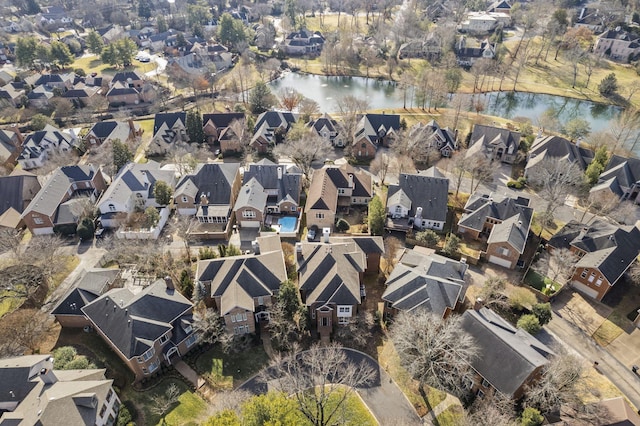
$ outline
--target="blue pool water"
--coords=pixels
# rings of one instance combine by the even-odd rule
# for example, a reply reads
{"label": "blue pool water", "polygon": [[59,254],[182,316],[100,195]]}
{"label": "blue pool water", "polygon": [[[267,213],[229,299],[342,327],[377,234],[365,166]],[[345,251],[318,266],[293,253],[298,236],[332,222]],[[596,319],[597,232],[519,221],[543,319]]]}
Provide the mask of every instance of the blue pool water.
{"label": "blue pool water", "polygon": [[282,217],[278,219],[278,224],[279,224],[281,228],[281,232],[295,232],[296,230],[296,226],[297,218],[292,216],[287,216],[289,217]]}

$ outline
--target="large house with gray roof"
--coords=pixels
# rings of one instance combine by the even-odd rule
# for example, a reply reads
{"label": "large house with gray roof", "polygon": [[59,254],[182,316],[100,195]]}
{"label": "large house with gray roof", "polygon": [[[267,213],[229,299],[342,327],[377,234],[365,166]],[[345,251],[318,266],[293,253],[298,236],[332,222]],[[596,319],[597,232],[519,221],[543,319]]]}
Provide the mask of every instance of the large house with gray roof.
{"label": "large house with gray roof", "polygon": [[177,142],[188,142],[189,139],[186,130],[186,112],[173,112],[171,113],[158,113],[155,115],[154,122],[153,136],[149,148],[150,152],[162,154],[167,152],[173,148]]}
{"label": "large house with gray roof", "polygon": [[430,229],[442,231],[446,222],[448,209],[447,205],[448,199],[449,180],[439,171],[434,166],[423,173],[413,174],[400,174],[398,185],[389,185],[386,210],[387,216],[385,227],[390,230],[397,230],[405,232],[412,229],[421,230]]}
{"label": "large house with gray roof", "polygon": [[354,130],[354,143],[352,152],[355,157],[361,159],[374,158],[379,146],[389,146],[392,141],[400,130],[400,116],[396,114],[386,114],[364,114],[357,124]]}
{"label": "large house with gray roof", "polygon": [[432,313],[438,317],[445,318],[463,304],[467,286],[465,282],[465,276],[468,264],[434,254],[424,254],[416,250],[404,249],[399,256],[398,262],[386,282],[386,287],[381,299],[385,302],[384,309],[385,314],[392,317],[401,312],[417,312],[422,310]]}
{"label": "large house with gray roof", "polygon": [[358,245],[352,241],[345,242],[313,243],[298,243],[296,247],[298,268],[299,286],[302,301],[309,310],[312,327],[316,329],[321,339],[328,340],[335,326],[348,324],[356,315],[362,300],[363,293],[361,289],[362,279],[367,267],[366,255]]}
{"label": "large house with gray roof", "polygon": [[217,310],[224,321],[226,330],[229,334],[238,335],[257,332],[262,324],[267,324],[270,318],[269,309],[275,302],[281,283],[287,280],[287,274],[279,236],[258,237],[256,241],[256,253],[245,255],[199,261],[197,265],[196,278],[197,285],[204,287],[207,298]]}
{"label": "large house with gray roof", "polygon": [[269,148],[283,142],[286,134],[297,120],[296,115],[290,112],[270,111],[266,111],[258,116],[254,129],[254,133],[249,144],[260,153],[266,153]]}
{"label": "large house with gray roof", "polygon": [[29,230],[35,235],[51,234],[57,231],[64,233],[75,233],[76,227],[82,213],[87,203],[94,204],[100,195],[107,187],[101,168],[96,168],[92,165],[62,166],[52,173],[52,174],[23,212],[22,219]]}
{"label": "large house with gray roof", "polygon": [[630,158],[626,158],[615,154],[611,156],[605,169],[600,175],[597,184],[591,188],[591,192],[607,191],[617,195],[622,200],[628,200],[636,204],[640,203],[640,159]]}
{"label": "large house with gray roof", "polygon": [[281,215],[293,215],[297,217],[302,189],[302,174],[297,167],[275,164],[266,158],[257,163],[249,165],[243,176],[243,185],[234,206],[235,221],[242,227],[259,227],[264,224],[270,225],[275,214],[276,218]]}
{"label": "large house with gray roof", "polygon": [[40,167],[44,165],[49,154],[54,150],[60,153],[71,150],[76,140],[71,135],[47,124],[43,130],[34,132],[26,137],[22,146],[22,150],[17,159],[22,169],[27,170]]}
{"label": "large house with gray roof", "polygon": [[496,194],[482,194],[476,193],[471,195],[464,208],[465,212],[458,223],[458,231],[463,237],[481,241],[486,241],[487,247],[484,254],[489,262],[511,269],[516,267],[520,257],[524,252],[533,216],[533,208],[529,207],[529,199],[523,197],[513,198]]}
{"label": "large house with gray roof", "polygon": [[230,227],[233,209],[241,184],[241,180],[238,163],[208,163],[206,164],[199,164],[193,174],[183,176],[177,184],[174,194],[174,202],[179,214],[191,216],[195,216],[196,222],[189,233],[222,237],[230,232]]}
{"label": "large house with gray roof", "polygon": [[143,130],[140,125],[132,120],[126,122],[113,120],[112,120],[95,123],[84,138],[84,140],[88,146],[97,146],[109,141],[113,141],[118,140],[122,142],[127,142],[141,136],[143,132]]}
{"label": "large house with gray roof", "polygon": [[41,187],[38,177],[30,172],[14,169],[9,176],[0,177],[0,227],[11,228],[15,229],[22,226],[23,222],[21,216],[23,212],[40,191]]}
{"label": "large house with gray roof", "polygon": [[110,290],[81,309],[95,330],[135,374],[137,380],[147,377],[157,372],[162,364],[169,365],[192,349],[198,341],[198,337],[193,328],[192,303],[175,289],[169,277],[157,281],[135,294],[127,288],[118,288]]}
{"label": "large house with gray roof", "polygon": [[552,135],[552,136],[539,137],[535,139],[527,154],[528,161],[525,167],[524,175],[525,177],[539,168],[544,166],[544,162],[550,160],[555,159],[561,161],[568,166],[573,164],[584,172],[594,157],[594,152],[588,149],[579,146],[579,144],[575,144],[564,138]]}
{"label": "large house with gray roof", "polygon": [[345,136],[343,127],[337,121],[327,114],[325,112],[322,116],[312,120],[307,125],[311,131],[316,133],[317,135],[331,143],[335,147],[345,147]]}
{"label": "large house with gray roof", "polygon": [[175,189],[175,173],[170,170],[161,170],[159,162],[149,161],[143,164],[131,162],[122,167],[111,184],[98,201],[97,206],[100,211],[100,218],[102,225],[106,228],[118,228],[126,217],[137,210],[142,212],[148,207],[163,207],[156,202],[154,190],[156,182],[163,181],[171,188]]}
{"label": "large house with gray roof", "polygon": [[573,221],[569,222],[550,239],[547,246],[550,250],[567,249],[574,253],[578,259],[570,280],[571,286],[584,294],[597,300],[601,300],[616,283],[634,262],[640,253],[640,230],[634,226],[619,227],[600,220],[596,220],[588,225]]}
{"label": "large house with gray roof", "polygon": [[470,382],[466,383],[469,391],[473,393],[479,398],[490,398],[497,394],[516,400],[520,398],[525,394],[527,386],[535,382],[541,375],[550,358],[555,355],[549,348],[527,332],[512,325],[493,311],[478,304],[474,309],[467,310],[462,316],[461,328],[471,335],[479,349],[478,355],[472,359],[471,366],[476,374]]}
{"label": "large house with gray roof", "polygon": [[121,403],[113,387],[113,381],[105,378],[106,369],[60,370],[54,370],[54,360],[52,355],[29,355],[0,359],[0,425],[36,425],[45,426],[76,425],[108,426],[116,423]]}
{"label": "large house with gray roof", "polygon": [[521,134],[517,132],[492,126],[476,124],[474,125],[466,156],[471,157],[483,155],[492,161],[494,160],[511,164],[517,162],[517,155],[520,143]]}

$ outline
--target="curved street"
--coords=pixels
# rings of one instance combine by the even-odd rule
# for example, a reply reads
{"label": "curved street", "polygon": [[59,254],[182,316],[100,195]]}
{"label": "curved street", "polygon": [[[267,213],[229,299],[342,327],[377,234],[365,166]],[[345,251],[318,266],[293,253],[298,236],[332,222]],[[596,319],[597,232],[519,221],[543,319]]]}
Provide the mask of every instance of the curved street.
{"label": "curved street", "polygon": [[[422,421],[409,401],[393,380],[380,366],[378,362],[367,354],[348,348],[342,348],[348,359],[355,364],[365,363],[371,366],[376,374],[373,382],[363,387],[356,388],[357,392],[380,425],[422,425]],[[243,384],[238,388],[257,394],[267,393],[268,389],[267,385],[256,375]]]}

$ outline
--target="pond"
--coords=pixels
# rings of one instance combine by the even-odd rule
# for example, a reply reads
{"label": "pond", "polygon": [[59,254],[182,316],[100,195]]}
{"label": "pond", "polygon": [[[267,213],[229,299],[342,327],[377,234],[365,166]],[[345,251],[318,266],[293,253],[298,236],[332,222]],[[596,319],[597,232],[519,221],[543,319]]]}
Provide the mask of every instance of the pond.
{"label": "pond", "polygon": [[[590,122],[592,132],[605,129],[609,123],[621,111],[618,107],[553,95],[518,92],[489,92],[484,94],[468,95],[458,95],[470,98],[470,109],[480,101],[484,109],[482,113],[506,118],[523,117],[529,118],[534,125],[547,125],[555,120],[561,125],[574,118],[584,118]],[[294,88],[307,97],[317,102],[322,112],[334,112],[338,110],[337,101],[345,96],[350,95],[366,99],[371,109],[402,108],[405,104],[405,91],[398,88],[397,83],[388,81],[362,77],[345,77],[310,75],[289,72],[270,83],[271,90],[276,94],[287,88]],[[406,107],[415,106],[410,93],[406,93]]]}

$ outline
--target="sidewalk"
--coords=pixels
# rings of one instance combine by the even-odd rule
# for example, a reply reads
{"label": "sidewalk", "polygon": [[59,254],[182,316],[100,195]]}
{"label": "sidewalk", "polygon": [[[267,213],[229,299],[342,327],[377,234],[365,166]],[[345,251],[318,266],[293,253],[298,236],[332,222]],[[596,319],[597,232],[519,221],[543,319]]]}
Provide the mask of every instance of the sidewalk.
{"label": "sidewalk", "polygon": [[442,401],[427,414],[424,418],[424,424],[438,425],[437,417],[446,410],[450,407],[455,405],[462,406],[462,405],[459,399],[450,394],[447,394],[445,399]]}

